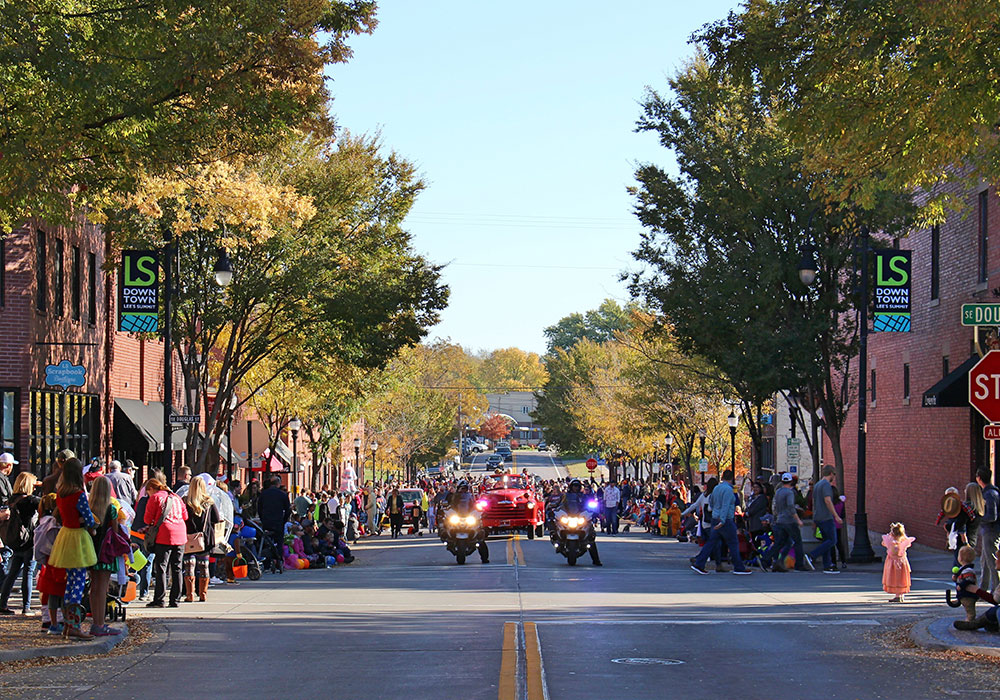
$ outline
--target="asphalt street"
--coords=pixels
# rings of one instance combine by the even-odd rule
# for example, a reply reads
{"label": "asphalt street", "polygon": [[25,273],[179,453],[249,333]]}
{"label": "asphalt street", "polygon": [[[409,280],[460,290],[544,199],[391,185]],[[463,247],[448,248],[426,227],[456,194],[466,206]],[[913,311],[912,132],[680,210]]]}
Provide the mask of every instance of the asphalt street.
{"label": "asphalt street", "polygon": [[570,568],[545,540],[527,541],[523,536],[490,542],[491,563],[458,565],[435,536],[377,537],[358,544],[356,563],[331,569],[268,575],[260,581],[211,588],[207,601],[164,610],[133,609],[129,615],[154,620],[155,637],[126,655],[10,671],[0,669],[0,698],[174,698],[181,689],[198,689],[212,698],[447,698],[500,700],[595,697],[610,700],[644,698],[887,698],[998,697],[997,667],[989,663],[900,648],[889,641],[895,629],[922,616],[946,613],[942,595],[949,577],[915,567],[915,588],[905,605],[888,605],[877,568],[850,569],[838,576],[810,573],[698,576],[687,567],[695,547],[639,533],[599,538],[604,568],[593,568],[587,558]]}

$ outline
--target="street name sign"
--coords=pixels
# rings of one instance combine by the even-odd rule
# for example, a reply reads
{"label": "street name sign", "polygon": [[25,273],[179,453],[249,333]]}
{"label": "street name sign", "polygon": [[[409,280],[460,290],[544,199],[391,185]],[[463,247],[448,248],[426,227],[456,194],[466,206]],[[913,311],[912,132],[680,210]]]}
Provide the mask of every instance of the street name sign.
{"label": "street name sign", "polygon": [[699,471],[701,473],[706,473],[708,470],[708,460],[704,458],[700,458],[698,465]]}
{"label": "street name sign", "polygon": [[984,440],[1000,440],[1000,424],[989,424],[984,426]]}
{"label": "street name sign", "polygon": [[992,350],[984,355],[980,360],[969,372],[969,404],[978,411],[991,423],[1000,423],[1000,350]]}
{"label": "street name sign", "polygon": [[995,325],[1000,326],[1000,304],[962,304],[961,324],[965,326]]}
{"label": "street name sign", "polygon": [[170,418],[170,424],[199,424],[201,420],[201,415],[172,415]]}

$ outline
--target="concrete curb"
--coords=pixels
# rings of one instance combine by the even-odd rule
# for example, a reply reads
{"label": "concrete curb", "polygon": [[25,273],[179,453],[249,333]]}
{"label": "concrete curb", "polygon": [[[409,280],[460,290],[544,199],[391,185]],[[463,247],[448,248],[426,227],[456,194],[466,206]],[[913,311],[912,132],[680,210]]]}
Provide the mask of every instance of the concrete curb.
{"label": "concrete curb", "polygon": [[121,624],[122,634],[95,638],[90,641],[76,642],[69,644],[25,649],[5,650],[0,650],[0,663],[47,657],[66,657],[84,655],[104,654],[110,651],[127,637],[128,631],[127,622]]}
{"label": "concrete curb", "polygon": [[987,634],[992,639],[1000,639],[996,635],[979,631],[962,631],[954,630],[951,623],[956,619],[963,619],[950,617],[942,618],[935,617],[920,620],[911,627],[910,634],[911,641],[918,646],[929,650],[942,651],[957,651],[970,654],[1000,657],[1000,646],[982,646],[975,644],[977,637],[985,639]]}

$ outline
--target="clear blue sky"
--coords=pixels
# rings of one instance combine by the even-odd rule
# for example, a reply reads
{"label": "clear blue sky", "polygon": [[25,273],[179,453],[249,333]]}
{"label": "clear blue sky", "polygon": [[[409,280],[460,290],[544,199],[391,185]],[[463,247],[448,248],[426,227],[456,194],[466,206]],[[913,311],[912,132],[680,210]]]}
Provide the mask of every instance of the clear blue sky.
{"label": "clear blue sky", "polygon": [[694,51],[687,38],[704,23],[722,18],[738,5],[734,0],[597,2],[593,0],[478,2],[471,0],[385,0],[379,5],[379,26],[373,36],[354,39],[355,58],[331,71],[334,112],[340,127],[356,132],[381,132],[384,144],[415,163],[428,184],[406,222],[418,251],[447,266],[443,277],[451,289],[450,305],[429,337],[449,339],[475,351],[513,346],[544,352],[543,329],[569,313],[595,308],[605,298],[628,299],[618,274],[634,264],[629,255],[637,246],[640,227],[631,212],[632,202],[627,190],[638,162],[655,162],[672,169],[672,158],[652,134],[633,133],[645,86],[665,90],[666,80]]}

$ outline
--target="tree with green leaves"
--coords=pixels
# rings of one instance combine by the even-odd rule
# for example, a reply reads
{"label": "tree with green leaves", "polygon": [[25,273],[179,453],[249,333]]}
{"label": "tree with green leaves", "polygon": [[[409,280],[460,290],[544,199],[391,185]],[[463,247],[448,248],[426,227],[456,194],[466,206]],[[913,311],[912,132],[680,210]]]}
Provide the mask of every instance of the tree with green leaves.
{"label": "tree with green leaves", "polygon": [[[212,394],[216,398],[205,419],[209,443],[216,451],[231,411],[230,397],[238,396],[237,406],[272,383],[317,373],[317,368],[338,363],[361,368],[383,368],[401,349],[420,341],[446,303],[448,291],[440,282],[440,270],[412,251],[411,237],[401,224],[422,186],[411,165],[394,154],[383,155],[378,140],[344,135],[332,149],[319,142],[297,142],[257,166],[261,181],[294,188],[295,196],[309,199],[308,215],[296,216],[292,207],[263,227],[226,219],[230,207],[246,206],[212,192],[193,191],[187,179],[184,188],[154,187],[157,205],[138,205],[115,216],[117,239],[147,244],[161,237],[163,229],[190,220],[176,232],[181,271],[174,311],[174,348],[184,375],[188,412],[197,414]],[[231,285],[222,292],[213,282],[214,257],[204,253],[229,245],[235,273]],[[203,449],[196,464],[203,469],[208,456]],[[274,414],[288,418],[287,411],[279,410]]]}
{"label": "tree with green leaves", "polygon": [[[997,137],[1000,91],[998,45],[1000,30],[996,5],[991,2],[903,0],[860,2],[853,0],[754,0],[724,20],[710,25],[697,35],[721,71],[763,85],[765,97],[778,107],[777,115],[803,156],[802,165],[822,188],[823,197],[835,203],[851,199],[873,209],[884,194],[919,189],[930,192],[939,184],[950,179],[1000,181],[1000,141]],[[925,218],[940,219],[947,201],[939,189],[924,213]]]}
{"label": "tree with green leaves", "polygon": [[580,340],[585,339],[600,343],[614,339],[617,333],[627,330],[631,324],[630,316],[633,310],[633,305],[622,306],[612,299],[605,299],[598,308],[582,313],[572,313],[558,321],[544,330],[548,352],[551,353],[557,349],[567,350]]}
{"label": "tree with green leaves", "polygon": [[[646,230],[634,256],[648,268],[632,277],[631,291],[671,323],[683,354],[704,358],[733,392],[759,454],[763,434],[756,415],[777,390],[790,387],[811,388],[823,410],[838,469],[844,468],[839,439],[851,398],[851,362],[857,351],[854,249],[861,226],[891,237],[907,230],[913,207],[907,195],[884,195],[871,211],[846,202],[835,206],[817,197],[818,180],[803,171],[801,154],[759,86],[711,70],[708,61],[700,54],[670,81],[671,99],[652,91],[647,94],[638,128],[658,134],[661,144],[674,152],[681,172],[675,176],[652,164],[642,165],[637,172],[636,213]],[[814,247],[822,274],[810,289],[798,279],[797,266],[807,245]]]}
{"label": "tree with green leaves", "polygon": [[210,3],[167,0],[38,0],[0,3],[0,192],[0,234],[30,217],[56,221],[68,220],[84,211],[95,219],[121,195],[133,191],[143,175],[159,176],[197,163],[256,157],[271,150],[294,129],[324,137],[332,135],[325,70],[350,58],[349,38],[360,33],[370,33],[375,28],[375,2],[368,0],[220,0]]}

